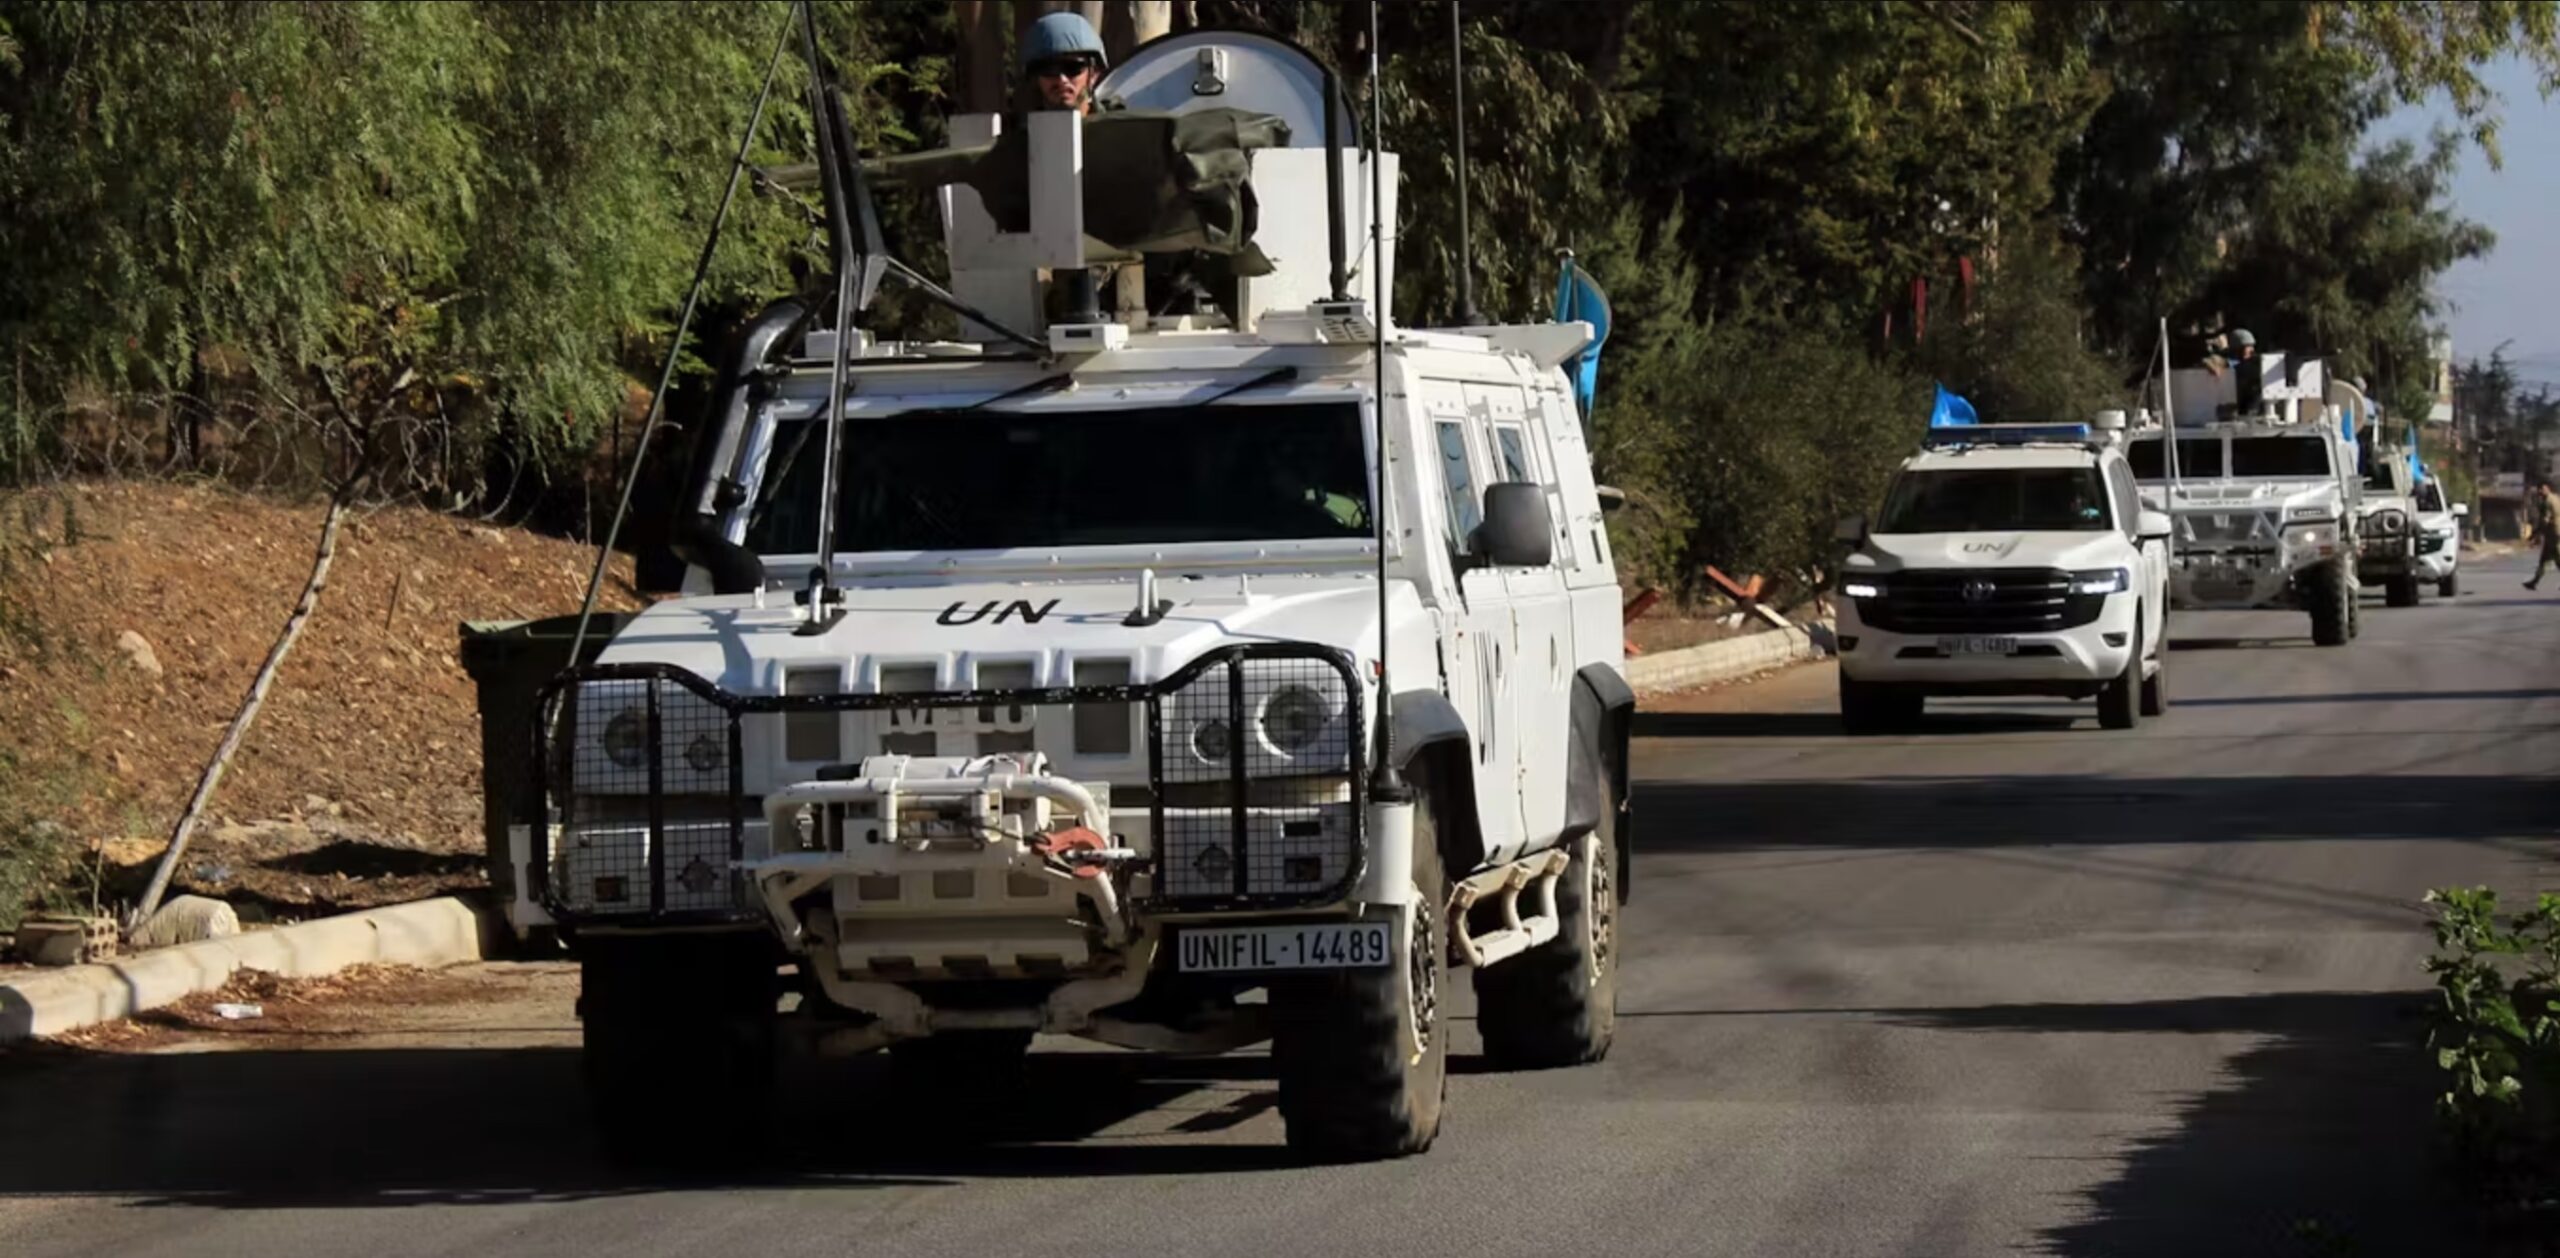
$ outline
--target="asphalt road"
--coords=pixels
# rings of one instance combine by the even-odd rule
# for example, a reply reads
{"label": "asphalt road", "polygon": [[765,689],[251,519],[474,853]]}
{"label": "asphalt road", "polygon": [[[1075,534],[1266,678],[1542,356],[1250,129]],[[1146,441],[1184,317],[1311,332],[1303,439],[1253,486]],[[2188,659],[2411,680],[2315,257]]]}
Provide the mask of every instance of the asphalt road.
{"label": "asphalt road", "polygon": [[1852,741],[1834,733],[1830,669],[1812,666],[1644,717],[1637,869],[1617,1052],[1592,1069],[1507,1076],[1483,1070],[1463,1026],[1446,1130],[1429,1156],[1385,1165],[1307,1169],[1287,1162],[1263,1061],[1249,1055],[1186,1063],[1072,1049],[1036,1054],[1034,1098],[954,1132],[860,1061],[808,1076],[781,1165],[704,1182],[625,1180],[599,1166],[580,1124],[564,977],[493,969],[506,998],[422,1012],[398,1033],[226,1039],[186,1053],[86,1054],[0,1066],[0,1252],[13,1255],[678,1253],[1089,1254],[2384,1254],[2465,1252],[2456,1211],[2427,1161],[2429,1071],[2415,1045],[2425,1004],[2423,891],[2452,883],[2560,890],[2560,597],[2524,594],[2512,560],[2469,573],[2474,595],[2403,611],[2367,604],[2364,638],[2344,649],[2313,649],[2290,614],[2181,616],[2169,716],[2122,735],[2098,731],[2087,704],[1951,703],[1923,735]]}

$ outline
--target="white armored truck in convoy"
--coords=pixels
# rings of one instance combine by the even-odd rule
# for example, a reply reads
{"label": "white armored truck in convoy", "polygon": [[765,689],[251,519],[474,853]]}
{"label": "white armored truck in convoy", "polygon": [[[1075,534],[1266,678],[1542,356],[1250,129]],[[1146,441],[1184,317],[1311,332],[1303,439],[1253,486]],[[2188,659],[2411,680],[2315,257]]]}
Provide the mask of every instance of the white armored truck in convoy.
{"label": "white armored truck in convoy", "polygon": [[2451,501],[2444,482],[2438,477],[2424,472],[2424,468],[2414,491],[2418,538],[2416,544],[2421,581],[2433,583],[2440,598],[2455,598],[2459,592],[2459,563],[2462,521],[2469,515],[2468,504]]}
{"label": "white armored truck in convoy", "polygon": [[1994,424],[1933,428],[1891,481],[1878,517],[1844,520],[1839,536],[1853,547],[1842,564],[1837,624],[1841,718],[1851,734],[1908,727],[1921,716],[1929,695],[2095,695],[2102,726],[2124,729],[2167,710],[2169,518],[2144,506],[2115,436],[2125,426],[2122,412],[2108,412],[2100,424]]}
{"label": "white armored truck in convoy", "polygon": [[[1427,330],[1399,325],[1375,295],[1391,291],[1397,159],[1359,136],[1331,75],[1286,42],[1207,30],[1155,41],[1110,71],[1104,112],[960,117],[952,130],[981,147],[932,155],[965,335],[954,343],[878,340],[854,318],[881,266],[865,186],[895,164],[862,167],[821,101],[822,171],[847,281],[827,303],[780,302],[748,325],[731,352],[681,528],[685,591],[622,622],[597,657],[546,686],[536,732],[537,819],[524,827],[519,918],[557,930],[582,964],[586,1079],[607,1136],[636,1148],[689,1137],[676,1115],[746,1120],[770,1105],[772,1045],[788,1032],[841,1052],[884,1047],[946,1086],[983,1089],[1041,1033],[1189,1054],[1270,1042],[1290,1145],[1327,1157],[1397,1156],[1429,1147],[1441,1121],[1454,968],[1470,967],[1487,1056],[1517,1068],[1596,1061],[1611,1046],[1629,825],[1620,601],[1571,363],[1594,339],[1585,322]],[[1144,260],[1148,281],[1189,287],[1125,316],[1098,310],[1093,269]]]}
{"label": "white armored truck in convoy", "polygon": [[2316,644],[2341,646],[2356,634],[2362,481],[2352,433],[2371,408],[2352,386],[2328,379],[2320,361],[2294,362],[2278,351],[2216,369],[2195,368],[2170,371],[2162,409],[2140,412],[2142,426],[2129,435],[2127,454],[2147,504],[2173,517],[2171,607],[2200,610],[2290,607],[2307,611]]}
{"label": "white armored truck in convoy", "polygon": [[2417,606],[2426,572],[2420,552],[2425,536],[2418,509],[2415,470],[2409,452],[2401,446],[2381,441],[2378,424],[2370,439],[2359,443],[2363,488],[2359,524],[2358,576],[2360,583],[2382,587],[2388,607]]}

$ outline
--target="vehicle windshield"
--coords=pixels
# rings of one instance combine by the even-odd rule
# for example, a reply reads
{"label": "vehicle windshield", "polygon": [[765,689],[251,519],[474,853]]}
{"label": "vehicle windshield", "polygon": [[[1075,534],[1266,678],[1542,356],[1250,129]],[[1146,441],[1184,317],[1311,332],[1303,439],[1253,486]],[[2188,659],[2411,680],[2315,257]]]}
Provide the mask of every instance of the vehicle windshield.
{"label": "vehicle windshield", "polygon": [[1905,472],[1897,477],[1890,488],[1875,532],[1883,534],[1949,533],[1991,531],[2101,531],[2109,527],[2106,488],[2095,466],[2074,467],[1933,469]]}
{"label": "vehicle windshield", "polygon": [[[2223,442],[2217,437],[2179,439],[2177,453],[2177,471],[2181,478],[2217,478],[2223,475],[2222,466]],[[2160,438],[2136,439],[2125,447],[2128,463],[2137,480],[2149,482],[2169,480],[2165,459],[2166,441]]]}
{"label": "vehicle windshield", "polygon": [[2442,491],[2438,483],[2431,481],[2419,485],[2415,496],[2417,509],[2423,512],[2441,512],[2447,509]]}
{"label": "vehicle windshield", "polygon": [[[848,552],[993,549],[1370,537],[1368,467],[1356,404],[1330,402],[1039,413],[930,411],[849,420],[844,430],[836,531],[836,548]],[[761,554],[814,552],[823,436],[810,420],[780,424],[763,500],[751,518],[746,544]]]}
{"label": "vehicle windshield", "polygon": [[2237,437],[2231,442],[2230,477],[2243,479],[2326,478],[2333,474],[2329,459],[2327,444],[2320,436]]}

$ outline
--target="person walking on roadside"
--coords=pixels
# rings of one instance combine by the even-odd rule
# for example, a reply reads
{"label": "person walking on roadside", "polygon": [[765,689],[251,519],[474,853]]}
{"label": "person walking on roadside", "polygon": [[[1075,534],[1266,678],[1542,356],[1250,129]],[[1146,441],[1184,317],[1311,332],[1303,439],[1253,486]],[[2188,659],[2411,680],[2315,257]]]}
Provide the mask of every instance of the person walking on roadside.
{"label": "person walking on roadside", "polygon": [[2560,496],[2547,478],[2537,478],[2529,495],[2528,506],[2531,526],[2539,550],[2534,576],[2522,584],[2529,590],[2536,589],[2547,569],[2560,565]]}

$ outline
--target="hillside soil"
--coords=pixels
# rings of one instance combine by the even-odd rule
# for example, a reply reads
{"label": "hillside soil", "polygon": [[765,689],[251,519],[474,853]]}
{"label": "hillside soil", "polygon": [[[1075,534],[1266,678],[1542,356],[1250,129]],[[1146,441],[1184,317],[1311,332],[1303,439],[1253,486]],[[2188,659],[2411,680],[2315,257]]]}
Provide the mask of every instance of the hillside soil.
{"label": "hillside soil", "polygon": [[[173,888],[230,899],[246,919],[302,917],[471,888],[482,884],[480,755],[475,691],[457,659],[459,623],[575,613],[595,554],[587,545],[410,508],[384,508],[351,517],[316,614],[289,658],[184,858]],[[306,580],[324,507],[191,484],[72,483],[0,495],[0,788],[19,794],[19,810],[65,826],[103,880],[106,901],[134,896]],[[616,557],[601,606],[636,607],[627,557]]]}

